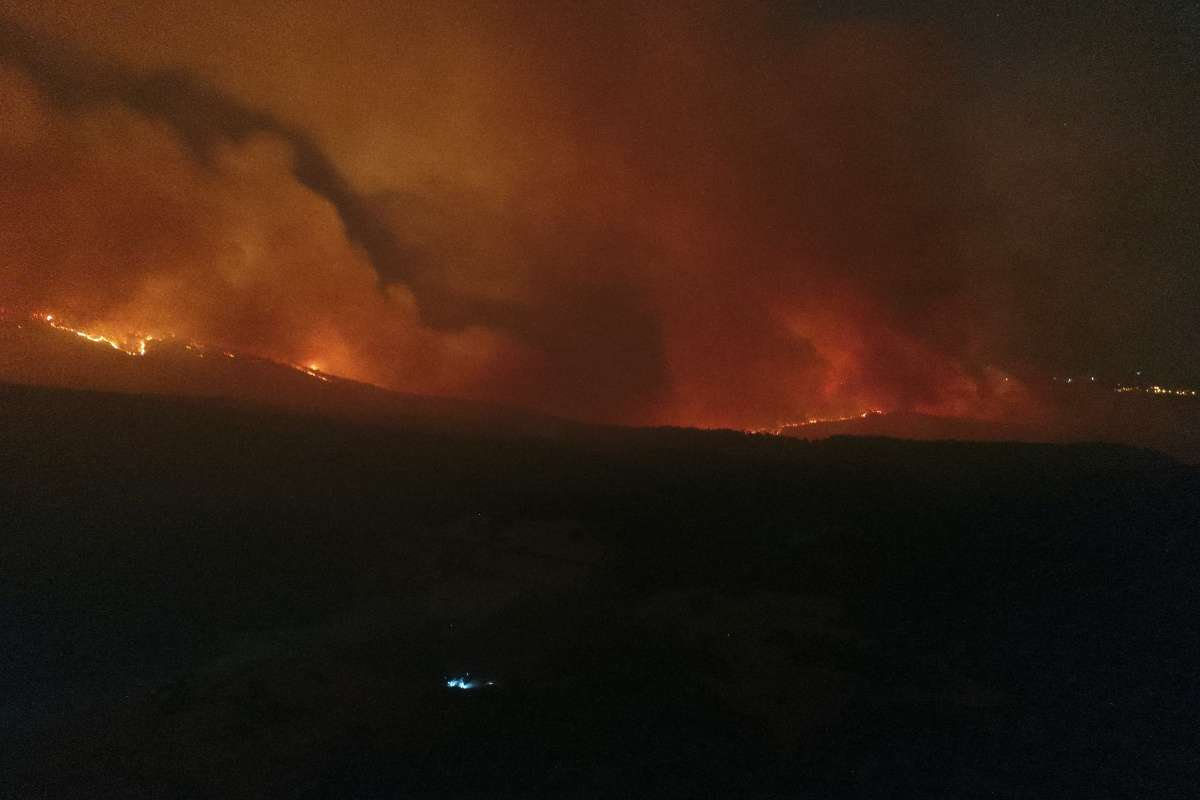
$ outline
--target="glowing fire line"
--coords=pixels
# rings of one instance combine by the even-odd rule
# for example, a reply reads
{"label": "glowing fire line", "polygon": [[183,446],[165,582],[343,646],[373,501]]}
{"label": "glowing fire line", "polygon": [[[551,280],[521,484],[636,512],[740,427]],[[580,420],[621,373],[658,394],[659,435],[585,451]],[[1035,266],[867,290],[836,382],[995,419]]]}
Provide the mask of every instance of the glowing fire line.
{"label": "glowing fire line", "polygon": [[325,382],[329,382],[329,377],[324,375],[320,374],[319,370],[316,365],[310,365],[306,366],[294,364],[289,364],[292,368],[309,376]]}
{"label": "glowing fire line", "polygon": [[846,416],[830,417],[814,417],[795,422],[785,423],[772,428],[752,429],[749,433],[760,433],[779,434],[786,430],[820,424],[852,421],[885,414],[881,409],[870,409],[863,412]]}
{"label": "glowing fire line", "polygon": [[836,417],[808,418],[802,421],[784,424],[778,429],[782,430],[819,424],[842,422],[868,418],[872,416],[881,415],[885,412],[877,409],[870,409],[861,413],[846,416]]}
{"label": "glowing fire line", "polygon": [[145,356],[149,342],[162,341],[161,337],[138,334],[126,341],[120,341],[106,336],[67,326],[58,321],[53,314],[34,314],[34,318],[42,321],[53,328],[71,333],[92,342],[105,344],[113,349],[131,356]]}
{"label": "glowing fire line", "polygon": [[[55,329],[70,333],[94,343],[102,344],[130,356],[145,356],[151,343],[164,341],[175,338],[143,334],[133,334],[128,339],[122,340],[65,325],[52,313],[33,313],[32,318]],[[323,382],[330,382],[330,377],[321,373],[317,364],[313,363],[306,365],[287,363],[288,367]],[[192,342],[184,345],[186,350],[193,352],[200,358],[204,358],[211,350],[206,346]],[[226,350],[220,350],[220,354],[229,359],[237,359],[239,355]]]}

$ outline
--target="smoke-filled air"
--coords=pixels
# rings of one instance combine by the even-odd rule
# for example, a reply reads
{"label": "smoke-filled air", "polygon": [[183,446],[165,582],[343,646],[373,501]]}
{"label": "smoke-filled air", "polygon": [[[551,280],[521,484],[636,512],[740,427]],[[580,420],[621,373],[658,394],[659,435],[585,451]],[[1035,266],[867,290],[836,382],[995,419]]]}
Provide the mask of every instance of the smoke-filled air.
{"label": "smoke-filled air", "polygon": [[[1160,112],[1155,130],[1089,100],[1099,91],[1139,97],[1138,80],[1172,66],[1144,42],[1075,29],[1093,51],[1047,62],[1033,36],[1014,59],[998,58],[966,32],[909,17],[828,12],[801,4],[552,4],[541,14],[516,14],[507,4],[349,2],[331,8],[310,2],[125,3],[0,3],[0,306],[57,316],[105,335],[179,336],[412,393],[464,396],[589,420],[751,428],[878,409],[999,417],[1021,402],[1021,376],[1071,368],[1194,367],[1194,310],[1182,299],[1197,281],[1179,268],[1186,226],[1154,214],[1187,194],[1177,93],[1139,100]],[[1139,171],[1104,167],[1119,159],[1142,159]]]}

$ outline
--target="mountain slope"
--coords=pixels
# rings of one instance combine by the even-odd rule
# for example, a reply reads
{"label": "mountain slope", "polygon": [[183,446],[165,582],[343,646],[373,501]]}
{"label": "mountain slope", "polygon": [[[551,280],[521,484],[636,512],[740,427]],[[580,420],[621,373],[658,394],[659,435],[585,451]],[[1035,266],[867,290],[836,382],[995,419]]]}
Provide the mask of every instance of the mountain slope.
{"label": "mountain slope", "polygon": [[214,348],[171,341],[151,342],[139,357],[30,318],[0,318],[0,381],[64,388],[221,399],[368,423],[416,425],[446,430],[503,431],[519,434],[555,435],[573,427],[568,422],[543,415],[459,399],[408,395],[294,366]]}
{"label": "mountain slope", "polygon": [[1033,414],[1025,420],[1001,421],[936,416],[910,412],[876,413],[840,420],[789,426],[780,429],[779,434],[792,438],[814,440],[835,436],[870,436],[933,441],[1018,442],[1110,442],[1154,449],[1193,464],[1200,464],[1200,401],[1193,397],[1166,397],[1116,393],[1111,390],[1045,391]]}

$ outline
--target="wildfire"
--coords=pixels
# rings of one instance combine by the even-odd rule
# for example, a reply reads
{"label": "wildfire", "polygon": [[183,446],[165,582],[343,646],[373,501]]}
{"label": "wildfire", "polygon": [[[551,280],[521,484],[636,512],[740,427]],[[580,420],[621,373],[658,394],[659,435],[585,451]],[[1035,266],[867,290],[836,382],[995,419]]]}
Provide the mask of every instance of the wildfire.
{"label": "wildfire", "polygon": [[786,428],[793,427],[799,427],[816,424],[840,422],[868,418],[874,415],[880,415],[885,413],[877,409],[871,409],[861,413],[846,416],[836,417],[808,418],[799,422],[786,424],[780,427]]}
{"label": "wildfire", "polygon": [[309,376],[325,382],[329,382],[329,377],[320,373],[318,365],[314,364],[305,365],[291,364],[293,368]]}
{"label": "wildfire", "polygon": [[811,417],[797,422],[785,423],[777,427],[750,431],[754,433],[764,433],[779,434],[786,430],[818,424],[844,422],[881,415],[886,413],[878,409],[870,409],[863,412],[846,416],[830,417]]}
{"label": "wildfire", "polygon": [[119,340],[103,335],[71,327],[62,323],[52,314],[33,314],[34,318],[42,321],[53,328],[71,333],[92,342],[105,344],[111,348],[131,356],[144,356],[150,343],[157,341],[163,341],[161,337],[150,335],[135,334],[124,340]]}
{"label": "wildfire", "polygon": [[[45,324],[52,328],[70,333],[94,343],[102,344],[127,355],[136,357],[145,356],[153,343],[176,339],[173,335],[164,336],[136,333],[120,339],[67,325],[53,313],[35,313],[31,315],[34,320]],[[228,359],[236,359],[242,357],[231,351],[214,349],[200,343],[188,342],[184,344],[185,350],[205,359],[210,354],[219,354]],[[291,368],[323,382],[330,382],[330,377],[322,373],[318,364],[314,362],[306,364],[286,364]]]}

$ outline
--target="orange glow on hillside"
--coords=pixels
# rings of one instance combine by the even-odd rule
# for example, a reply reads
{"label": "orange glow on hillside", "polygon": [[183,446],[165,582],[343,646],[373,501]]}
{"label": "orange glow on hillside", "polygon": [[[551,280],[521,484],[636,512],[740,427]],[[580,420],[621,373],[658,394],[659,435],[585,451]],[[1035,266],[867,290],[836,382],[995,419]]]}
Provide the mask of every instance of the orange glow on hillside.
{"label": "orange glow on hillside", "polygon": [[[174,334],[160,335],[137,333],[120,338],[72,326],[64,323],[59,315],[51,313],[33,313],[31,318],[54,329],[73,334],[92,343],[101,344],[129,356],[136,357],[145,356],[154,343],[176,340]],[[202,359],[213,353],[218,353],[228,359],[239,359],[239,354],[226,350],[216,350],[206,345],[194,342],[186,342],[183,348]],[[315,361],[307,364],[285,364],[297,371],[323,382],[330,382],[330,377],[322,373],[319,366]]]}
{"label": "orange glow on hillside", "polygon": [[841,422],[849,421],[857,419],[864,419],[878,415],[883,415],[885,412],[879,409],[871,409],[861,413],[844,416],[832,417],[818,417],[808,418],[802,421],[784,424],[779,426],[778,430],[801,427],[818,424]]}
{"label": "orange glow on hillside", "polygon": [[91,342],[100,343],[131,356],[144,356],[150,343],[160,341],[164,338],[152,335],[135,334],[125,339],[118,339],[65,325],[53,314],[33,314],[34,319],[42,321],[53,328],[72,333]]}
{"label": "orange glow on hillside", "polygon": [[843,422],[869,418],[873,416],[881,416],[888,413],[880,409],[871,409],[858,413],[844,416],[812,417],[800,421],[785,423],[774,427],[754,429],[748,432],[757,433],[780,434],[787,430],[820,424]]}

